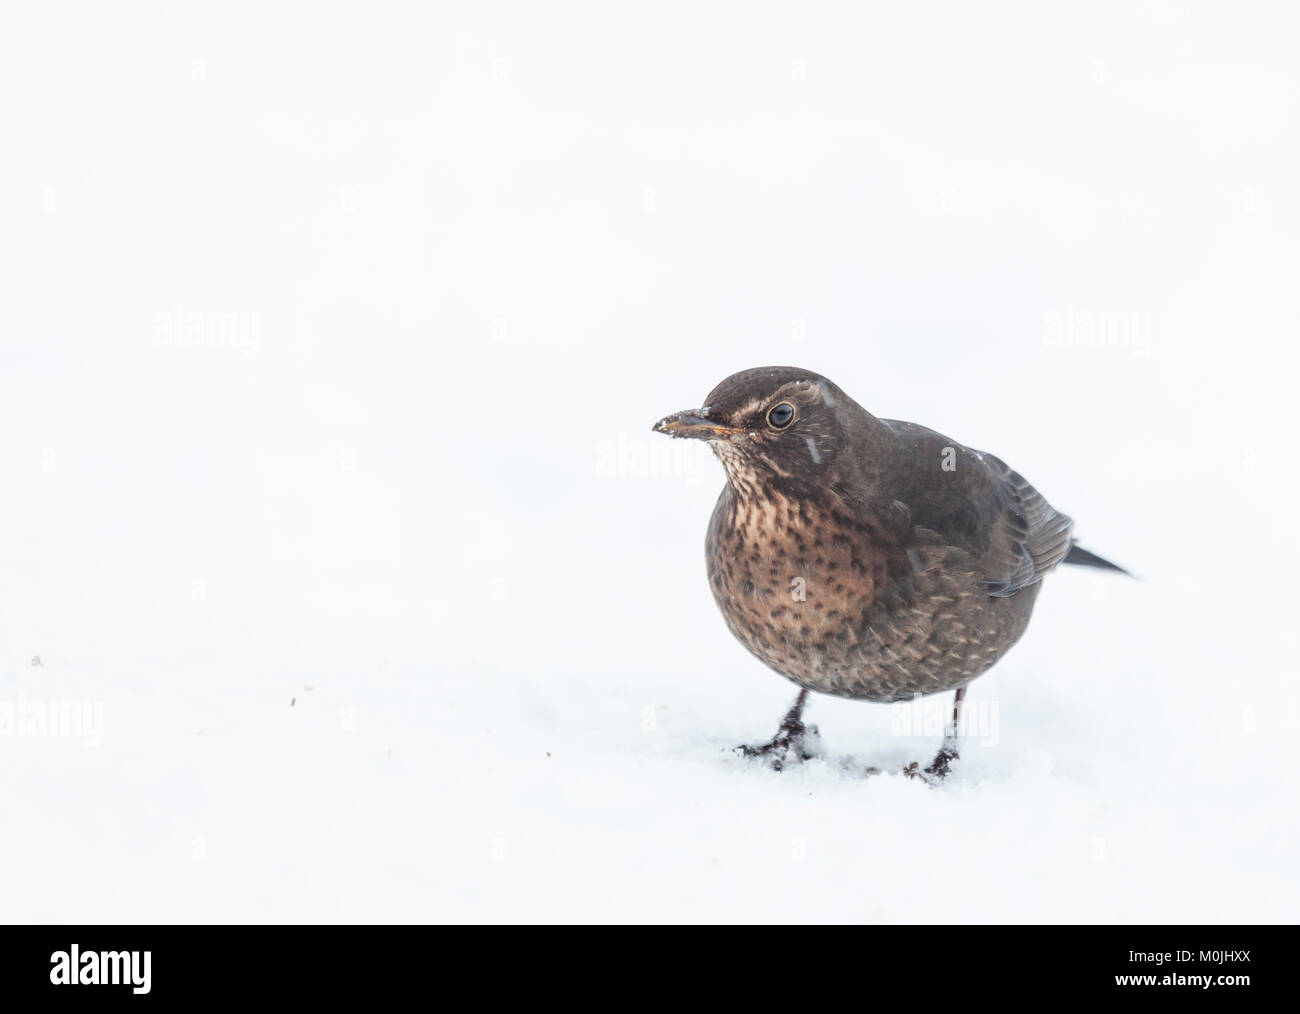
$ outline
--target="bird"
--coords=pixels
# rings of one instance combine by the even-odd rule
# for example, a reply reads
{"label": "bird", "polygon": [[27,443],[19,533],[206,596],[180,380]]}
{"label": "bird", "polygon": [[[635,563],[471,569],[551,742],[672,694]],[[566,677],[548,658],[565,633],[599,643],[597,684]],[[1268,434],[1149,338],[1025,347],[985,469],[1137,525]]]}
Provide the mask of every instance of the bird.
{"label": "bird", "polygon": [[725,471],[726,483],[712,513],[705,542],[708,582],[728,629],[753,656],[800,688],[771,742],[736,748],[749,757],[764,758],[775,770],[817,755],[818,730],[802,721],[810,692],[876,703],[907,701],[922,695],[955,692],[952,716],[936,759],[923,769],[914,761],[901,772],[936,784],[958,758],[961,709],[967,686],[1001,659],[1026,630],[1043,578],[1063,563],[1129,573],[1077,544],[1072,519],[1052,506],[1023,476],[998,459],[919,424],[875,417],[824,376],[796,367],[761,367],[732,374],[715,387],[701,407],[663,417],[652,429],[672,437],[706,441]]}

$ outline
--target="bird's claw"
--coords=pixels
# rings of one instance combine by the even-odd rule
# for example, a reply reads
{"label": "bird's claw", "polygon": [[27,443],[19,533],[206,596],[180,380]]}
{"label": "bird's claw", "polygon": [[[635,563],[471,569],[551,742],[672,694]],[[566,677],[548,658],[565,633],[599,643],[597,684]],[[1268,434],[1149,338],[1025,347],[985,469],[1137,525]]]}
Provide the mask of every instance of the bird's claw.
{"label": "bird's claw", "polygon": [[814,758],[820,751],[820,735],[816,726],[784,725],[769,743],[758,745],[742,745],[735,747],[735,751],[748,758],[762,758],[774,771],[781,771],[787,766],[792,766]]}
{"label": "bird's claw", "polygon": [[954,746],[943,746],[932,763],[928,767],[921,769],[918,762],[913,762],[905,766],[901,773],[910,778],[919,778],[931,785],[936,785],[950,773],[952,763],[958,759],[958,752]]}

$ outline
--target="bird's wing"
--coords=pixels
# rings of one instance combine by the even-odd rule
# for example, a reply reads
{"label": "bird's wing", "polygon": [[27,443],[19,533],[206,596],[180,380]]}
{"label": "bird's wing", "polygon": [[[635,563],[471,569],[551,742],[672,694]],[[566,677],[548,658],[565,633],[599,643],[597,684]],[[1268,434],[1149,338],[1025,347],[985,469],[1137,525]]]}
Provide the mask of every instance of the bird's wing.
{"label": "bird's wing", "polygon": [[990,593],[995,596],[1008,596],[1035,582],[1063,561],[1072,543],[1073,520],[1052,507],[1039,492],[1020,475],[995,456],[986,454],[981,457],[989,469],[992,488],[989,549],[982,559],[982,567]]}
{"label": "bird's wing", "polygon": [[1053,508],[1031,484],[997,457],[972,450],[924,427],[890,420],[888,424],[897,435],[906,460],[895,474],[907,476],[894,495],[909,509],[913,525],[936,533],[944,544],[958,547],[974,557],[990,594],[1003,598],[1037,582],[1064,559],[1072,543],[1073,520]]}

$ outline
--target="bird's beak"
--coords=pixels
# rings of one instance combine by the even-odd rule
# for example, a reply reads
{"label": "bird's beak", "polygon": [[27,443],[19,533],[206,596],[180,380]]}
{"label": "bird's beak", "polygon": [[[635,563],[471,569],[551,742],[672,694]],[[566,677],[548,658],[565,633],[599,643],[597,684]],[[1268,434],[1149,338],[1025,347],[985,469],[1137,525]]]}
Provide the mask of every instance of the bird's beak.
{"label": "bird's beak", "polygon": [[725,439],[743,431],[742,430],[720,424],[707,418],[707,409],[696,409],[676,413],[662,419],[654,425],[653,430],[674,437],[702,439]]}

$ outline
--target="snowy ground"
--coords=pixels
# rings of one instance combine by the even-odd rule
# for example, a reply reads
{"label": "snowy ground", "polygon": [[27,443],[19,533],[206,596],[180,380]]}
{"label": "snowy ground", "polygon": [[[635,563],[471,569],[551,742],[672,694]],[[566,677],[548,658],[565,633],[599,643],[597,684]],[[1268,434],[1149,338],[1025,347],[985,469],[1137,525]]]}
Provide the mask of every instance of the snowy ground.
{"label": "snowy ground", "polygon": [[[1300,917],[1298,784],[1294,380],[1300,331],[1295,62],[1282,4],[1228,22],[1171,4],[1093,6],[1060,23],[1039,5],[899,12],[662,8],[635,20],[606,11],[401,5],[279,14],[222,4],[181,14],[16,16],[0,39],[7,158],[0,162],[0,468],[0,857],[5,921],[448,920],[1290,920]],[[1132,582],[1072,569],[1050,576],[1026,639],[970,693],[977,728],[953,779],[939,789],[852,768],[930,758],[939,738],[914,711],[820,698],[812,707],[828,756],[779,775],[737,758],[727,748],[770,735],[793,691],[731,641],[707,593],[701,543],[722,472],[702,449],[651,435],[654,419],[697,403],[728,372],[776,362],[823,371],[878,415],[917,420],[1005,458],[1077,521],[1084,542],[1142,575]]]}

